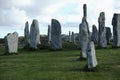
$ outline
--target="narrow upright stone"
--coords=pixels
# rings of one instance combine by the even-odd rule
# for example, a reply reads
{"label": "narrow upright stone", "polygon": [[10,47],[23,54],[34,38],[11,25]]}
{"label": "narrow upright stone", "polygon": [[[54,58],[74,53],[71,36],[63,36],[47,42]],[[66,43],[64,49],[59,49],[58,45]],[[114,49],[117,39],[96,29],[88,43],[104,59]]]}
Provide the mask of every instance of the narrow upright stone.
{"label": "narrow upright stone", "polygon": [[72,42],[71,37],[71,31],[69,31],[69,42]]}
{"label": "narrow upright stone", "polygon": [[120,47],[120,14],[117,14],[115,13],[112,20],[113,30],[113,47]]}
{"label": "narrow upright stone", "polygon": [[75,35],[73,31],[71,37],[71,42],[74,43],[75,43]]}
{"label": "narrow upright stone", "polygon": [[[79,27],[80,27],[80,31],[79,32],[81,32],[79,33],[80,34],[80,47],[81,47],[81,56],[80,55],[81,59],[83,58],[83,59],[86,59],[87,58],[87,53],[86,53],[87,46],[89,41],[90,41],[90,32],[89,32],[89,26],[88,26],[88,22],[87,22],[86,17],[87,15],[84,15],[82,19],[82,22]],[[86,12],[85,10],[87,9],[85,8],[85,10],[82,10]],[[85,7],[84,5],[83,7]],[[85,5],[85,4],[84,4]],[[84,8],[83,8],[84,9]],[[86,13],[87,14],[87,13]]]}
{"label": "narrow upright stone", "polygon": [[25,48],[29,48],[30,41],[29,36],[30,35],[29,32],[29,23],[27,22],[25,23],[24,36],[24,42],[25,40],[24,46]]}
{"label": "narrow upright stone", "polygon": [[105,13],[103,12],[101,12],[99,18],[98,19],[99,27],[98,40],[98,45],[100,48],[104,48],[107,47],[106,34],[105,21]]}
{"label": "narrow upright stone", "polygon": [[7,34],[7,36],[5,36],[4,40],[5,38],[5,44],[6,54],[8,54],[17,53],[18,51],[18,33],[16,32],[15,31],[12,35],[11,33]]}
{"label": "narrow upright stone", "polygon": [[51,41],[50,46],[51,50],[58,50],[62,48],[62,42],[61,39],[62,41],[61,34],[61,26],[59,22],[57,20],[53,19],[52,18],[51,29]]}
{"label": "narrow upright stone", "polygon": [[112,36],[111,30],[110,27],[105,27],[106,29],[106,36],[107,44],[110,44],[110,40]]}
{"label": "narrow upright stone", "polygon": [[51,27],[52,26],[48,25],[48,44],[50,44],[51,40]]}
{"label": "narrow upright stone", "polygon": [[98,43],[98,33],[97,29],[95,25],[93,25],[92,28],[92,32],[91,41],[95,42],[93,43]]}
{"label": "narrow upright stone", "polygon": [[37,45],[41,44],[40,43],[40,38],[39,29],[39,25],[38,21],[34,19],[31,25],[30,32],[30,48],[37,49]]}
{"label": "narrow upright stone", "polygon": [[79,40],[79,48],[81,48],[81,40],[80,36],[81,32],[80,33],[81,29],[81,24],[79,24],[79,36],[78,34],[79,38],[78,36]]}
{"label": "narrow upright stone", "polygon": [[83,13],[84,15],[82,16],[87,17],[87,7],[85,3],[83,6]]}
{"label": "narrow upright stone", "polygon": [[90,68],[90,70],[96,67],[97,65],[96,52],[95,51],[94,42],[92,41],[88,43],[87,50],[87,66],[89,70]]}

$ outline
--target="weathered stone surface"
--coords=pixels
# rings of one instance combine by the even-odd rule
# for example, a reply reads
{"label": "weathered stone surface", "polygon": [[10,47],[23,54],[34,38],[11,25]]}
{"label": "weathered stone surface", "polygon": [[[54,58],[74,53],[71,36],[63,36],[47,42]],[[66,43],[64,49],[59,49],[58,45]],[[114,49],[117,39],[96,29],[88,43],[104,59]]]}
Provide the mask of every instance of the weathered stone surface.
{"label": "weathered stone surface", "polygon": [[75,35],[73,31],[71,37],[71,42],[74,43],[75,43]]}
{"label": "weathered stone surface", "polygon": [[87,65],[88,69],[92,69],[97,66],[96,51],[95,53],[95,51],[94,42],[92,41],[88,43],[87,50]]}
{"label": "weathered stone surface", "polygon": [[82,52],[81,55],[82,58],[86,58],[87,57],[86,52],[87,47],[90,37],[89,39],[90,35],[89,37],[89,31],[88,24],[85,17],[84,16],[81,24],[80,27],[80,44]]}
{"label": "weathered stone surface", "polygon": [[98,45],[100,48],[104,48],[107,47],[106,34],[105,21],[105,13],[103,12],[101,12],[99,17],[98,20],[99,26],[98,39]]}
{"label": "weathered stone surface", "polygon": [[14,34],[9,33],[9,35],[8,33],[6,37],[5,35],[5,45],[6,53],[10,54],[13,53],[17,53],[18,49],[18,33],[16,32],[12,33]]}
{"label": "weathered stone surface", "polygon": [[25,45],[24,46],[25,48],[29,48],[30,41],[30,37],[28,36],[30,36],[29,31],[29,23],[27,21],[25,24],[24,34],[24,38],[25,44],[24,42]]}
{"label": "weathered stone surface", "polygon": [[83,16],[86,17],[87,17],[87,5],[85,3],[83,6]]}
{"label": "weathered stone surface", "polygon": [[113,29],[113,47],[120,47],[120,14],[114,14],[112,21]]}
{"label": "weathered stone surface", "polygon": [[[80,32],[79,30],[80,34],[79,32],[80,38],[80,42],[81,54],[81,58],[86,59],[87,57],[86,51],[88,43],[90,40],[90,35],[87,19],[86,21],[86,16],[88,15],[84,15],[83,20],[82,18],[82,22],[79,27],[80,27]],[[82,6],[84,7],[86,5]],[[83,11],[85,12],[87,11]],[[83,13],[85,14],[87,13]],[[85,8],[83,8],[83,9],[84,9]]]}
{"label": "weathered stone surface", "polygon": [[71,37],[71,31],[69,31],[69,42],[72,42]]}
{"label": "weathered stone surface", "polygon": [[62,42],[61,39],[62,41],[61,36],[61,26],[59,22],[57,20],[53,19],[52,18],[51,29],[51,41],[50,46],[51,50],[58,50],[62,48]]}
{"label": "weathered stone surface", "polygon": [[93,25],[92,28],[92,32],[91,41],[95,42],[93,43],[98,43],[98,33],[97,29],[95,25]]}
{"label": "weathered stone surface", "polygon": [[81,48],[81,40],[80,36],[81,32],[80,33],[81,29],[80,31],[81,25],[80,23],[79,25],[79,38],[78,36],[79,40],[79,48]]}
{"label": "weathered stone surface", "polygon": [[51,40],[51,27],[52,26],[48,25],[48,44],[50,44]]}
{"label": "weathered stone surface", "polygon": [[40,41],[40,36],[39,29],[39,25],[38,21],[34,19],[31,25],[30,32],[30,48],[37,49],[37,45],[41,44]]}
{"label": "weathered stone surface", "polygon": [[110,27],[105,27],[106,29],[106,36],[107,44],[110,44],[110,40],[112,36],[111,30]]}

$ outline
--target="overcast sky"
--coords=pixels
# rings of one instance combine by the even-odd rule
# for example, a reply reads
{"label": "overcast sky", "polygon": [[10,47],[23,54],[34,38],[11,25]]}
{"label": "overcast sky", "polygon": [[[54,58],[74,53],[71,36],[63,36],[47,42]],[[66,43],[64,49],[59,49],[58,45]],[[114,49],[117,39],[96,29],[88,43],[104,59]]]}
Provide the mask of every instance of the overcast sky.
{"label": "overcast sky", "polygon": [[29,21],[29,24],[30,26],[33,19],[37,19],[39,22],[40,35],[41,34],[47,34],[47,29],[49,24],[51,24],[51,20],[52,18],[56,19],[61,23],[62,27],[62,33],[67,34],[68,34],[68,31],[73,31],[76,33],[80,32],[79,31],[79,25],[81,22],[81,21],[83,14],[83,4],[86,3],[87,5],[87,22],[88,20],[90,31],[92,27],[91,27],[94,23],[98,28],[98,21],[99,13],[104,11],[105,12],[106,24],[107,27],[111,27],[112,28],[111,22],[113,15],[113,13],[120,13],[120,0],[0,0],[0,37],[4,38],[3,37],[8,33],[12,33],[15,31],[19,33],[19,36],[23,36],[24,34],[24,29],[25,25],[24,25],[26,21]]}

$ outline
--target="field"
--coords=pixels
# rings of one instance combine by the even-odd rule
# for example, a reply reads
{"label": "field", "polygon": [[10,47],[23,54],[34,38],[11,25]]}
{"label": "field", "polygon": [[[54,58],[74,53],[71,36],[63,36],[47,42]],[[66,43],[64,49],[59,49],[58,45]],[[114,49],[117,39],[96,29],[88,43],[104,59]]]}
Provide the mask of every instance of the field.
{"label": "field", "polygon": [[95,71],[89,72],[90,71],[85,71],[84,69],[86,65],[86,60],[79,61],[76,59],[78,59],[80,54],[80,50],[72,50],[66,49],[59,51],[42,50],[32,51],[23,50],[22,48],[19,48],[19,52],[18,54],[8,55],[3,55],[4,51],[4,50],[1,46],[0,48],[0,80],[120,80],[120,48],[112,49],[113,48],[105,49],[96,49],[96,53],[98,62],[98,65]]}

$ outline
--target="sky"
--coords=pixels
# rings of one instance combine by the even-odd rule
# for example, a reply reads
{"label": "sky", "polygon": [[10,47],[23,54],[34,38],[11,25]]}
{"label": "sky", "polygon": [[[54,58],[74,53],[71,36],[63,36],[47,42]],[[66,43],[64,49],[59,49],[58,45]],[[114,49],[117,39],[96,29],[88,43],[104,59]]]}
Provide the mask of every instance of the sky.
{"label": "sky", "polygon": [[83,15],[83,4],[87,4],[87,19],[89,26],[90,31],[92,31],[92,26],[94,23],[97,27],[98,29],[98,19],[100,12],[105,12],[105,26],[109,27],[112,29],[111,21],[114,13],[120,13],[120,0],[0,0],[0,38],[4,38],[7,34],[8,33],[18,32],[19,36],[23,36],[24,34],[25,22],[28,21],[30,26],[31,24],[33,19],[37,19],[39,23],[40,34],[47,34],[48,26],[49,25],[51,24],[51,19],[56,19],[61,23],[62,29],[62,34],[68,34],[70,30],[76,33],[80,32],[79,31],[79,25],[81,22]]}

